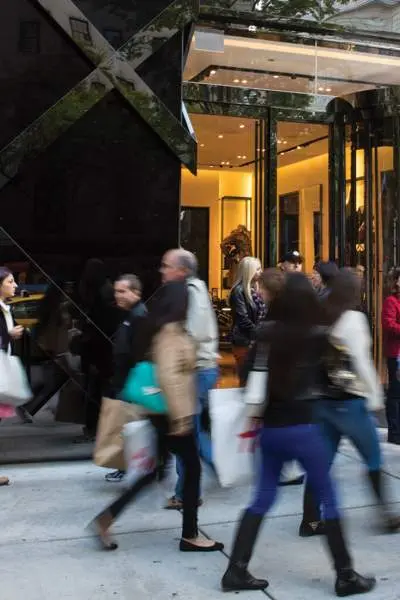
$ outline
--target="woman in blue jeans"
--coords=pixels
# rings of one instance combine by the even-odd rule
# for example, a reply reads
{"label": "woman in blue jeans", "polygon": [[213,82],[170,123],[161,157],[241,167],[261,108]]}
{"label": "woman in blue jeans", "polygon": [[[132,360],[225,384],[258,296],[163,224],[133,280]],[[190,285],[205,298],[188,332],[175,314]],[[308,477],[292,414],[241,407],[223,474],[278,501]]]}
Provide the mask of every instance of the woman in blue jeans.
{"label": "woman in blue jeans", "polygon": [[247,569],[264,516],[270,509],[275,501],[282,467],[286,461],[295,459],[300,462],[305,471],[316,498],[324,506],[326,513],[326,533],[328,546],[336,573],[336,594],[341,597],[370,591],[375,585],[375,579],[363,577],[354,571],[352,561],[344,537],[334,490],[329,474],[329,461],[325,445],[318,426],[312,424],[312,403],[318,390],[320,371],[320,358],[326,343],[325,329],[319,327],[319,304],[311,285],[304,275],[298,273],[288,275],[285,285],[274,301],[275,321],[264,325],[260,333],[260,340],[268,345],[268,379],[262,429],[260,437],[261,461],[256,492],[253,501],[244,513],[240,522],[227,570],[222,579],[223,591],[262,590],[268,586],[268,581],[254,578]]}
{"label": "woman in blue jeans", "polygon": [[[321,399],[314,404],[313,416],[324,438],[328,461],[332,465],[342,438],[348,437],[360,454],[367,468],[367,476],[382,512],[385,531],[394,532],[400,528],[400,519],[391,514],[384,490],[382,470],[382,460],[376,427],[369,412],[383,408],[383,392],[372,360],[371,351],[372,343],[368,321],[364,314],[355,309],[360,303],[360,279],[348,269],[343,269],[332,284],[331,293],[321,305],[323,313],[323,322],[328,328],[329,343],[323,361],[323,379]],[[300,536],[306,537],[323,533],[324,526],[321,520],[320,505],[313,497],[311,480],[305,488],[303,517],[299,532]]]}

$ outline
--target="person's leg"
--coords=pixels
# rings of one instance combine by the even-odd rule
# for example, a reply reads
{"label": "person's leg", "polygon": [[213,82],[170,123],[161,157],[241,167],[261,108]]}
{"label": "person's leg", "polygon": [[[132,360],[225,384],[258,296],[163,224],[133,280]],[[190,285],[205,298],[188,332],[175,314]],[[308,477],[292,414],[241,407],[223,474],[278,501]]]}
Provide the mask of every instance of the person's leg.
{"label": "person's leg", "polygon": [[268,585],[268,581],[254,578],[248,571],[248,567],[252,554],[265,513],[269,510],[276,498],[280,474],[285,458],[281,451],[279,436],[284,437],[285,428],[269,429],[264,428],[261,433],[260,439],[261,449],[261,463],[258,476],[257,486],[252,503],[243,514],[237,530],[228,568],[223,577],[221,582],[223,590],[228,591],[251,590],[264,590]]}
{"label": "person's leg", "polygon": [[236,369],[239,380],[240,387],[243,387],[244,383],[243,370],[248,355],[249,349],[248,347],[236,346],[232,346],[232,353],[234,357],[236,364]]}
{"label": "person's leg", "polygon": [[298,459],[306,471],[308,480],[314,495],[320,505],[324,507],[325,521],[325,530],[328,548],[331,555],[337,576],[335,587],[338,596],[347,596],[370,591],[375,585],[376,581],[372,578],[365,578],[354,571],[352,561],[343,532],[342,526],[335,493],[329,473],[330,463],[326,445],[318,426],[311,425],[299,427],[299,432],[296,451]]}
{"label": "person's leg", "polygon": [[386,401],[386,415],[388,426],[388,443],[400,444],[400,383],[397,378],[397,358],[387,358],[388,376],[388,387]]}
{"label": "person's leg", "polygon": [[345,434],[352,442],[362,457],[367,468],[367,475],[382,512],[383,519],[386,530],[389,532],[397,531],[400,527],[400,518],[394,515],[390,509],[386,495],[382,470],[382,459],[377,431],[372,417],[368,411],[365,400],[361,398],[348,401],[346,411],[341,412],[342,427]]}
{"label": "person's leg", "polygon": [[27,411],[32,417],[43,408],[46,404],[61,388],[69,378],[68,374],[62,363],[59,360],[55,359],[49,361],[42,366],[43,370],[44,384],[39,393],[31,400],[22,406],[23,409]]}
{"label": "person's leg", "polygon": [[211,437],[209,432],[204,430],[202,417],[204,412],[209,410],[209,392],[216,386],[218,379],[218,367],[213,368],[197,370],[197,387],[198,413],[195,418],[196,434],[199,451],[201,459],[208,465],[212,466],[212,456]]}
{"label": "person's leg", "polygon": [[187,552],[206,552],[222,550],[223,545],[204,538],[200,538],[198,534],[197,519],[199,498],[201,466],[194,434],[192,433],[182,436],[169,436],[168,439],[169,446],[172,452],[181,458],[183,469],[183,492],[182,496],[183,512],[182,535],[180,545],[180,550]]}
{"label": "person's leg", "polygon": [[[322,437],[325,443],[327,460],[331,467],[338,449],[342,435],[338,428],[334,418],[332,418],[332,412],[329,401],[322,400],[317,402],[314,408],[314,422],[319,426]],[[321,508],[315,498],[307,478],[304,491],[303,504],[303,515],[298,534],[302,537],[308,537],[325,533],[321,524]]]}

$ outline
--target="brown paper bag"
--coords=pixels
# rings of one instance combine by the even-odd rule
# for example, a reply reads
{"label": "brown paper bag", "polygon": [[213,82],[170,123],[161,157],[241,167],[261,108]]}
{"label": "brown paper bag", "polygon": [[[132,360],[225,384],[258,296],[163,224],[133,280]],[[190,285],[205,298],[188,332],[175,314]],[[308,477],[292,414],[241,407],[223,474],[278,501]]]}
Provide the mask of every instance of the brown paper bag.
{"label": "brown paper bag", "polygon": [[121,470],[125,470],[123,439],[122,433],[124,425],[139,418],[137,408],[133,405],[123,401],[107,398],[103,398],[101,408],[93,458],[95,464],[99,466]]}

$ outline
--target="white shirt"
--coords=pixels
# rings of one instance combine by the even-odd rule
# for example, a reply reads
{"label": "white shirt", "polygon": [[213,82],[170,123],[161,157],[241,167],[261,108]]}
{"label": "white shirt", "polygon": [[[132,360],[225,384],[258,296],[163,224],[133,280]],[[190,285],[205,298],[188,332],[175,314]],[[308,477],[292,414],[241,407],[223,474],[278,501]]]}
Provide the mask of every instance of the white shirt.
{"label": "white shirt", "polygon": [[[10,332],[14,327],[14,323],[12,315],[10,306],[6,304],[1,300],[0,301],[0,309],[3,313],[5,319],[8,332]],[[7,350],[8,354],[11,354],[11,345],[10,343]]]}

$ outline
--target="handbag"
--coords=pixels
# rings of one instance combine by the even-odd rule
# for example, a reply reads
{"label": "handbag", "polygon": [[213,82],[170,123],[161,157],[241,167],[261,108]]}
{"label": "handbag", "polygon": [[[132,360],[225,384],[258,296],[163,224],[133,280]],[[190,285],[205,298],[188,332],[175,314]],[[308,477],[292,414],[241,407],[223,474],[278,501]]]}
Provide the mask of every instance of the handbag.
{"label": "handbag", "polygon": [[155,366],[152,362],[144,361],[136,364],[129,373],[124,387],[121,396],[125,401],[142,406],[151,412],[156,413],[163,414],[167,413],[167,404],[165,399],[161,392],[157,379]]}
{"label": "handbag", "polygon": [[123,429],[125,425],[138,419],[138,415],[133,405],[123,401],[104,397],[102,401],[97,431],[95,447],[93,457],[95,464],[101,467],[111,468],[125,471],[124,446]]}
{"label": "handbag", "polygon": [[19,358],[0,350],[0,403],[18,407],[31,399],[33,395],[29,385],[27,375]]}

